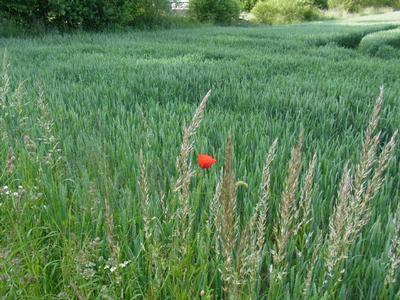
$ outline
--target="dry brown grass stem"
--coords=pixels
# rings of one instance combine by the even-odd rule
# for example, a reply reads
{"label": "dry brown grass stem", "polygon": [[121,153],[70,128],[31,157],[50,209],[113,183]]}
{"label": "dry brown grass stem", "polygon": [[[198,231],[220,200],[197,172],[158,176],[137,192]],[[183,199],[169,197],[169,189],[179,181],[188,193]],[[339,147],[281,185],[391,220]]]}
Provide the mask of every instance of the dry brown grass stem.
{"label": "dry brown grass stem", "polygon": [[220,201],[222,205],[222,216],[221,237],[222,253],[224,261],[222,276],[226,284],[224,289],[231,290],[233,284],[235,284],[235,273],[232,253],[235,245],[237,229],[236,218],[236,192],[235,181],[231,161],[231,151],[232,143],[231,138],[228,138],[226,148],[222,183]]}
{"label": "dry brown grass stem", "polygon": [[397,282],[397,277],[399,273],[400,265],[400,204],[397,209],[396,213],[393,219],[394,232],[391,240],[391,244],[388,252],[389,264],[386,276],[385,277],[385,286],[387,287]]}
{"label": "dry brown grass stem", "polygon": [[222,229],[223,224],[222,223],[221,207],[220,200],[221,199],[223,168],[221,170],[221,175],[219,180],[217,183],[214,195],[212,200],[210,203],[210,207],[208,225],[210,229],[214,226],[215,230],[215,236],[214,234],[216,257],[220,257],[221,253]]}
{"label": "dry brown grass stem", "polygon": [[296,210],[296,205],[295,194],[298,186],[298,182],[301,166],[301,152],[303,144],[303,133],[301,133],[298,143],[293,148],[291,152],[291,157],[289,162],[288,173],[286,180],[285,187],[282,197],[279,215],[280,215],[279,226],[274,228],[276,236],[277,250],[273,252],[273,261],[275,267],[281,264],[284,260],[286,253],[286,246],[290,238],[293,233],[294,213]]}
{"label": "dry brown grass stem", "polygon": [[140,171],[139,186],[141,193],[141,204],[143,220],[144,230],[144,240],[146,240],[151,237],[151,234],[150,229],[151,231],[149,212],[150,203],[150,199],[148,183],[145,163],[142,150],[141,152],[140,150]]}

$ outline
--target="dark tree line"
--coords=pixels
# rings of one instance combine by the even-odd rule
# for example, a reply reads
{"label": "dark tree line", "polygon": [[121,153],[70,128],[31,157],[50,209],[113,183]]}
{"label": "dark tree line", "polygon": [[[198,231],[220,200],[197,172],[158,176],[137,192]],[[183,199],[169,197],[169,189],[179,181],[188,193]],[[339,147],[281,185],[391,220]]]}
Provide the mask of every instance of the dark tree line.
{"label": "dark tree line", "polygon": [[76,28],[93,29],[112,24],[123,25],[133,25],[141,23],[153,23],[158,21],[169,11],[169,4],[168,0],[12,0],[0,0],[0,11],[3,17],[9,18],[23,25],[28,25],[34,23],[39,23],[46,26],[54,26],[60,28]]}

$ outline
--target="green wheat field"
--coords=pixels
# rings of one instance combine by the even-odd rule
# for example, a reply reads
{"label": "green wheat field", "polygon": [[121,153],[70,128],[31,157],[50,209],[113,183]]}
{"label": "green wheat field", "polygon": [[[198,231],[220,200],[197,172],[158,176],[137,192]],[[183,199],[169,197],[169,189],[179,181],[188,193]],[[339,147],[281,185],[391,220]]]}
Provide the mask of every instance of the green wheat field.
{"label": "green wheat field", "polygon": [[[0,53],[3,59],[0,87],[0,151],[1,157],[0,196],[0,299],[400,299],[400,148],[395,135],[400,126],[400,34],[395,25],[341,25],[329,22],[276,27],[215,27],[110,33],[49,34],[37,37],[0,38]],[[203,171],[197,164],[198,153],[210,154],[218,161],[209,169]]]}

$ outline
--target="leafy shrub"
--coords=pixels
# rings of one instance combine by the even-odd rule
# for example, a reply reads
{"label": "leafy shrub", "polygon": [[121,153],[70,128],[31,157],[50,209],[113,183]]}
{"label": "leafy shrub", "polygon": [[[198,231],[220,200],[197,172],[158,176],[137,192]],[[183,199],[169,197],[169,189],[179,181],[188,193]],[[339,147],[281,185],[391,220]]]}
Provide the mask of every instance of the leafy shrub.
{"label": "leafy shrub", "polygon": [[312,2],[308,0],[265,0],[267,1],[258,2],[252,10],[252,12],[257,22],[267,24],[282,24],[300,22],[306,20],[310,20],[316,17],[316,11],[312,4]]}
{"label": "leafy shrub", "polygon": [[44,12],[46,16],[44,21],[58,27],[75,28],[97,28],[112,21],[113,16],[116,12],[116,5],[113,1],[99,0],[74,0],[70,1],[64,0],[48,0],[47,10]]}
{"label": "leafy shrub", "polygon": [[5,0],[0,0],[0,11],[20,24],[28,25],[39,23],[49,26],[54,26],[60,28],[78,28],[93,29],[112,24],[124,25],[128,25],[140,23],[150,23],[159,22],[168,10],[169,4],[168,0],[16,0],[12,2]]}
{"label": "leafy shrub", "polygon": [[124,3],[122,9],[121,23],[123,25],[130,24],[128,25],[143,24],[157,24],[163,21],[163,18],[166,14],[169,8],[169,4],[168,0],[124,0]]}
{"label": "leafy shrub", "polygon": [[370,6],[377,7],[382,7],[386,6],[396,8],[400,8],[400,0],[328,0],[328,6],[330,9],[335,8],[335,9],[339,9],[350,12],[355,12],[359,10],[361,8]]}
{"label": "leafy shrub", "polygon": [[366,0],[365,6],[385,7],[387,7],[400,8],[400,0]]}
{"label": "leafy shrub", "polygon": [[316,7],[323,9],[329,8],[328,7],[328,0],[314,0],[313,3]]}
{"label": "leafy shrub", "polygon": [[237,19],[239,15],[240,11],[239,3],[235,0],[191,0],[189,4],[189,13],[196,19],[202,22],[206,22],[208,21],[216,23],[231,23]]}
{"label": "leafy shrub", "polygon": [[43,15],[43,7],[40,6],[38,0],[18,0],[12,1],[4,0],[0,0],[0,12],[3,16],[8,18],[11,17],[19,24],[32,21]]}
{"label": "leafy shrub", "polygon": [[359,45],[359,50],[364,53],[373,56],[377,56],[383,58],[400,57],[400,29],[394,29],[385,31],[381,31],[369,34],[362,39]]}
{"label": "leafy shrub", "polygon": [[0,37],[8,38],[13,37],[19,37],[38,36],[48,32],[47,28],[43,26],[43,24],[42,23],[38,23],[32,24],[29,28],[26,26],[17,22],[16,20],[12,19],[2,18],[0,15]]}
{"label": "leafy shrub", "polygon": [[252,8],[256,5],[257,1],[258,0],[240,0],[240,5],[242,10],[247,11],[251,11]]}
{"label": "leafy shrub", "polygon": [[358,10],[362,5],[362,0],[328,0],[328,6],[331,10],[333,8],[342,10],[350,12],[354,12]]}
{"label": "leafy shrub", "polygon": [[0,10],[21,24],[34,24],[39,23],[47,25],[54,25],[58,27],[66,27],[70,28],[85,27],[98,27],[111,21],[111,17],[114,9],[118,3],[117,2],[102,0],[49,0],[17,0],[12,2],[5,0],[0,0]]}

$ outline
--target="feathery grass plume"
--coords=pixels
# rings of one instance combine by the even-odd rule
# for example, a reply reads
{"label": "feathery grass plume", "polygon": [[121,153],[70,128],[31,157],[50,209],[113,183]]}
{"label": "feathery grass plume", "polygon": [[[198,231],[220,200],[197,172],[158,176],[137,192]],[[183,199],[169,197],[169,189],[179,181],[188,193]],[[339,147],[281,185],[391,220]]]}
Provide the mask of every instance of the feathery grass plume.
{"label": "feathery grass plume", "polygon": [[[272,144],[268,152],[267,153],[263,169],[262,178],[260,189],[259,200],[251,217],[249,221],[246,226],[242,235],[241,243],[248,247],[248,246],[252,245],[252,250],[254,250],[249,252],[255,254],[253,263],[244,263],[253,271],[256,263],[258,265],[258,257],[261,253],[262,249],[264,245],[265,237],[265,232],[266,220],[268,216],[268,201],[270,193],[270,182],[271,174],[270,167],[275,157],[277,142],[277,138]],[[249,259],[250,257],[246,258]]]}
{"label": "feathery grass plume", "polygon": [[220,178],[217,182],[214,194],[209,207],[209,217],[208,222],[210,226],[214,225],[218,234],[218,228],[219,230],[221,224],[220,211],[221,207],[220,202],[222,188],[223,174],[223,168],[221,168]]}
{"label": "feathery grass plume", "polygon": [[146,240],[151,237],[150,226],[149,211],[150,203],[149,205],[150,200],[148,184],[146,172],[146,168],[142,150],[141,152],[140,150],[140,170],[139,187],[141,192],[142,200],[141,202],[143,219],[144,227],[144,240]]}
{"label": "feathery grass plume", "polygon": [[194,142],[189,139],[196,134],[198,127],[200,126],[208,99],[211,94],[211,89],[205,96],[200,103],[196,110],[191,122],[189,126],[184,128],[183,133],[183,138],[180,150],[179,156],[177,157],[176,166],[177,171],[180,176],[177,181],[175,187],[176,191],[179,191],[184,188],[183,183],[184,179],[184,175],[186,175],[189,170],[188,160],[190,153],[194,147]]}
{"label": "feathery grass plume", "polygon": [[338,201],[329,222],[329,233],[327,243],[327,249],[325,261],[326,271],[324,277],[324,287],[328,284],[330,278],[335,278],[335,285],[341,281],[341,275],[345,270],[340,270],[339,275],[335,277],[335,272],[337,268],[347,257],[347,253],[350,246],[356,241],[358,234],[362,229],[370,220],[371,208],[370,202],[382,185],[383,179],[383,175],[386,170],[393,155],[396,142],[397,130],[393,135],[390,140],[385,146],[378,159],[377,156],[377,150],[379,141],[380,133],[375,134],[379,118],[379,113],[382,105],[383,97],[383,87],[381,87],[379,96],[376,101],[370,121],[365,134],[361,159],[355,170],[354,180],[347,163],[344,170],[342,179],[339,186]]}
{"label": "feathery grass plume", "polygon": [[216,257],[221,257],[221,252],[222,244],[221,246],[222,234],[222,228],[223,224],[221,210],[221,204],[220,202],[222,189],[223,173],[223,168],[221,168],[220,178],[217,182],[213,198],[210,203],[209,210],[208,228],[211,232],[213,225],[215,230],[214,238]]}
{"label": "feathery grass plume", "polygon": [[[285,189],[282,195],[279,213],[280,216],[279,223],[274,229],[275,235],[276,235],[277,251],[273,251],[273,268],[279,267],[284,260],[286,255],[286,246],[293,232],[294,218],[296,214],[296,202],[295,195],[298,185],[298,181],[301,168],[301,152],[303,145],[303,132],[301,132],[299,140],[292,150],[288,168],[288,173],[285,184]],[[279,278],[283,274],[277,274]]]}
{"label": "feathery grass plume", "polygon": [[392,284],[394,284],[397,282],[397,278],[400,270],[400,205],[399,205],[392,221],[394,226],[394,232],[391,240],[391,244],[388,253],[389,263],[387,272],[385,278],[385,286],[388,287]]}
{"label": "feathery grass plume", "polygon": [[[301,196],[299,204],[299,208],[296,211],[295,219],[298,219],[297,226],[296,227],[293,234],[295,235],[300,231],[301,227],[307,225],[311,221],[312,199],[313,183],[315,174],[315,170],[317,161],[317,155],[318,154],[314,153],[312,160],[309,164],[305,177],[305,180],[301,190]],[[301,208],[302,214],[301,220],[300,218],[299,220],[300,210]]]}
{"label": "feathery grass plume", "polygon": [[255,289],[258,278],[259,266],[262,258],[265,239],[266,222],[268,215],[268,201],[270,194],[271,165],[276,153],[277,139],[275,139],[268,151],[266,156],[262,175],[262,179],[260,187],[259,200],[249,221],[241,234],[238,257],[240,259],[238,263],[239,277],[242,281],[248,276],[249,284],[249,291],[254,291]]}
{"label": "feathery grass plume", "polygon": [[373,165],[377,158],[375,158],[380,136],[380,132],[375,134],[379,119],[379,115],[382,105],[384,97],[384,89],[382,85],[380,88],[380,93],[376,101],[374,106],[372,115],[369,123],[365,133],[363,145],[360,162],[357,166],[355,171],[354,182],[354,199],[351,204],[357,205],[361,205],[362,196],[365,191],[366,186],[368,177],[370,175]]}
{"label": "feathery grass plume", "polygon": [[211,94],[211,89],[202,100],[197,108],[189,126],[184,128],[183,133],[183,138],[176,164],[176,169],[178,174],[178,178],[176,182],[174,191],[178,193],[179,197],[179,207],[177,212],[177,216],[179,220],[180,228],[178,233],[177,231],[178,236],[184,241],[188,232],[190,232],[191,226],[190,221],[187,220],[190,212],[189,199],[189,192],[190,180],[194,173],[191,167],[191,163],[189,161],[189,156],[194,147],[194,142],[190,140],[196,133],[199,126],[200,126],[208,99]]}
{"label": "feathery grass plume", "polygon": [[368,223],[370,216],[370,212],[367,208],[369,201],[374,198],[376,194],[379,190],[383,183],[384,179],[383,175],[385,171],[386,171],[393,156],[396,144],[396,140],[398,133],[397,129],[392,136],[389,142],[384,146],[383,150],[378,158],[376,168],[365,192],[363,197],[362,206],[361,204],[362,213],[360,213],[360,219],[357,223],[361,227]]}
{"label": "feathery grass plume", "polygon": [[319,258],[320,250],[320,248],[322,244],[322,234],[319,232],[314,243],[314,248],[312,253],[311,260],[309,263],[304,283],[303,293],[303,297],[304,299],[308,299],[309,297],[310,289],[313,279],[314,270]]}
{"label": "feathery grass plume", "polygon": [[272,162],[275,158],[277,143],[277,139],[275,139],[270,148],[267,155],[263,169],[259,203],[256,212],[258,214],[257,231],[257,250],[256,248],[258,259],[260,258],[263,247],[264,247],[266,222],[268,215],[268,201],[270,196],[271,166]]}
{"label": "feathery grass plume", "polygon": [[329,230],[326,260],[325,262],[327,270],[326,276],[333,277],[333,271],[338,262],[347,257],[343,255],[343,250],[349,242],[349,238],[346,234],[346,226],[351,213],[348,208],[352,190],[352,181],[351,170],[346,162],[341,181],[339,185],[338,198],[338,202],[329,220]]}
{"label": "feathery grass plume", "polygon": [[8,59],[7,49],[5,49],[3,54],[2,71],[2,85],[0,91],[0,108],[2,108],[4,107],[6,102],[6,98],[9,92],[9,87],[10,87],[8,71],[9,64]]}

